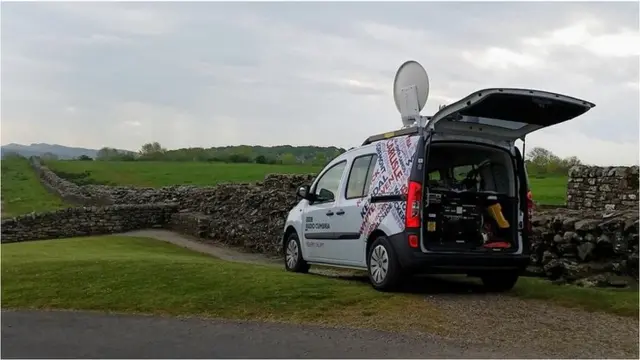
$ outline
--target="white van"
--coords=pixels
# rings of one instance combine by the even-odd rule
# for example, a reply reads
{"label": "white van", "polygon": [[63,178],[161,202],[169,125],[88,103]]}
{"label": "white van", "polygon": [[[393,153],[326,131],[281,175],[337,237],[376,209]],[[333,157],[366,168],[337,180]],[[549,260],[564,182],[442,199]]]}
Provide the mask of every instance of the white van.
{"label": "white van", "polygon": [[[297,193],[301,200],[290,212],[286,221],[282,243],[285,266],[288,271],[307,272],[312,264],[367,270],[373,287],[379,290],[392,290],[402,277],[416,273],[454,273],[480,277],[490,291],[504,291],[512,288],[529,261],[529,236],[532,201],[522,154],[515,145],[515,141],[536,130],[572,119],[588,111],[594,104],[568,96],[535,90],[498,88],[477,91],[457,102],[443,108],[431,117],[418,116],[428,93],[428,77],[425,85],[426,72],[416,62],[406,62],[400,69],[396,79],[394,94],[405,125],[401,130],[368,138],[360,147],[348,151],[333,159],[320,173],[311,185],[299,188]],[[403,67],[410,76],[401,85]]]}

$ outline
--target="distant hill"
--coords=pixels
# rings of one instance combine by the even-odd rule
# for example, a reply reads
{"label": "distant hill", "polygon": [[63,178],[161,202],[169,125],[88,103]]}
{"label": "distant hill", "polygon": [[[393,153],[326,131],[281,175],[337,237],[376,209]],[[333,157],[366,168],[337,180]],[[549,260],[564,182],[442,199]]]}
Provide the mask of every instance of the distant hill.
{"label": "distant hill", "polygon": [[11,143],[10,144],[1,146],[0,149],[1,156],[4,157],[6,153],[16,153],[26,157],[33,156],[41,156],[48,152],[55,155],[61,159],[72,159],[84,155],[94,158],[96,157],[98,150],[94,149],[81,148],[77,147],[69,147],[61,145],[41,143],[34,143],[30,145],[26,145]]}
{"label": "distant hill", "polygon": [[[44,154],[52,154],[61,159],[73,159],[84,155],[96,159],[96,158],[118,160],[161,160],[184,161],[216,161],[239,162],[282,163],[314,163],[323,164],[346,150],[338,147],[300,146],[283,145],[277,146],[254,146],[244,145],[204,148],[186,148],[169,150],[163,149],[163,154],[152,154],[148,156],[142,155],[125,150],[106,149],[107,153],[103,149],[99,157],[100,150],[59,145],[55,144],[37,143],[26,145],[12,143],[1,147],[1,153],[2,157],[9,153],[16,153],[25,157],[36,156],[47,156]],[[127,159],[122,158],[123,154]]]}

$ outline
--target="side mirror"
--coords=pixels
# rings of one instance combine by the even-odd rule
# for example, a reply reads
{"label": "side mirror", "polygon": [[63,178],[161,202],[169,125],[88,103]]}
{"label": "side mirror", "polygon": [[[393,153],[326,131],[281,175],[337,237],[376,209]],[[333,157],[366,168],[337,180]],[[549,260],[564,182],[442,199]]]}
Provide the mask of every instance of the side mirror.
{"label": "side mirror", "polygon": [[308,199],[309,191],[309,187],[308,185],[304,185],[304,186],[299,187],[296,193],[296,195],[303,199]]}

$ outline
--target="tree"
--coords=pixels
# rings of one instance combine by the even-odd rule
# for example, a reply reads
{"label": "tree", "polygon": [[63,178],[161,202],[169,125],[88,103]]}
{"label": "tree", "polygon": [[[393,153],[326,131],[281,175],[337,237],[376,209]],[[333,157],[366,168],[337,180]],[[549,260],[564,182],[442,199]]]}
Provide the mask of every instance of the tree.
{"label": "tree", "polygon": [[91,161],[94,159],[86,155],[82,155],[78,157],[77,160],[84,161]]}
{"label": "tree", "polygon": [[575,156],[572,156],[561,160],[563,161],[563,167],[570,168],[574,166],[582,164],[580,160]]}
{"label": "tree", "polygon": [[131,161],[135,160],[135,153],[130,151],[120,151],[114,148],[104,147],[98,151],[96,156],[96,160],[105,161]]}
{"label": "tree", "polygon": [[97,160],[109,160],[113,159],[113,157],[117,155],[117,150],[112,148],[106,147],[102,147],[98,152],[96,156]]}
{"label": "tree", "polygon": [[4,151],[3,158],[6,159],[26,159],[26,157],[22,155],[17,152],[11,151],[6,151],[5,153]]}
{"label": "tree", "polygon": [[284,153],[280,158],[283,164],[291,165],[297,163],[296,157],[293,154],[289,153]]}
{"label": "tree", "polygon": [[536,147],[532,149],[526,154],[529,159],[533,162],[544,162],[549,161],[547,160],[553,156],[554,156],[551,151],[548,150],[541,147]]}
{"label": "tree", "polygon": [[161,146],[159,142],[150,142],[152,143],[147,143],[142,146],[139,152],[141,160],[163,160],[165,157],[166,150]]}
{"label": "tree", "polygon": [[152,143],[147,143],[143,145],[142,146],[140,152],[141,155],[147,155],[166,152],[166,149],[162,148],[162,147],[159,142],[150,142]]}
{"label": "tree", "polygon": [[327,164],[327,159],[324,153],[316,153],[315,157],[312,162],[313,165],[319,166],[323,166]]}
{"label": "tree", "polygon": [[244,154],[233,153],[228,157],[228,161],[234,163],[247,163],[251,162],[251,161],[250,157]]}
{"label": "tree", "polygon": [[267,159],[264,155],[260,155],[255,158],[255,162],[258,164],[267,164]]}
{"label": "tree", "polygon": [[527,160],[527,168],[530,173],[534,175],[544,175],[549,174],[566,175],[571,167],[575,165],[580,165],[581,161],[575,156],[562,159],[548,150],[540,147],[536,147],[526,154]]}

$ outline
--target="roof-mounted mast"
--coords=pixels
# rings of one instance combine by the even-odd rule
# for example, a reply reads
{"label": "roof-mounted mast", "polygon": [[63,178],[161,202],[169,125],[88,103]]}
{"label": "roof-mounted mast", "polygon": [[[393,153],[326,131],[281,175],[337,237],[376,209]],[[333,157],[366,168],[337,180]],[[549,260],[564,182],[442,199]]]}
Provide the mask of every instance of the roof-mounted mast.
{"label": "roof-mounted mast", "polygon": [[364,145],[377,141],[394,137],[406,135],[417,134],[426,126],[431,117],[421,116],[420,111],[425,107],[429,92],[429,78],[424,68],[417,61],[409,60],[402,64],[396,73],[393,86],[393,91],[395,104],[401,116],[402,126],[401,130],[371,136],[365,140]]}
{"label": "roof-mounted mast", "polygon": [[396,73],[393,86],[394,99],[396,107],[400,113],[403,126],[403,129],[409,127],[425,127],[427,119],[421,116],[420,112],[425,106],[429,93],[429,79],[426,71],[418,62],[411,60],[402,64]]}

